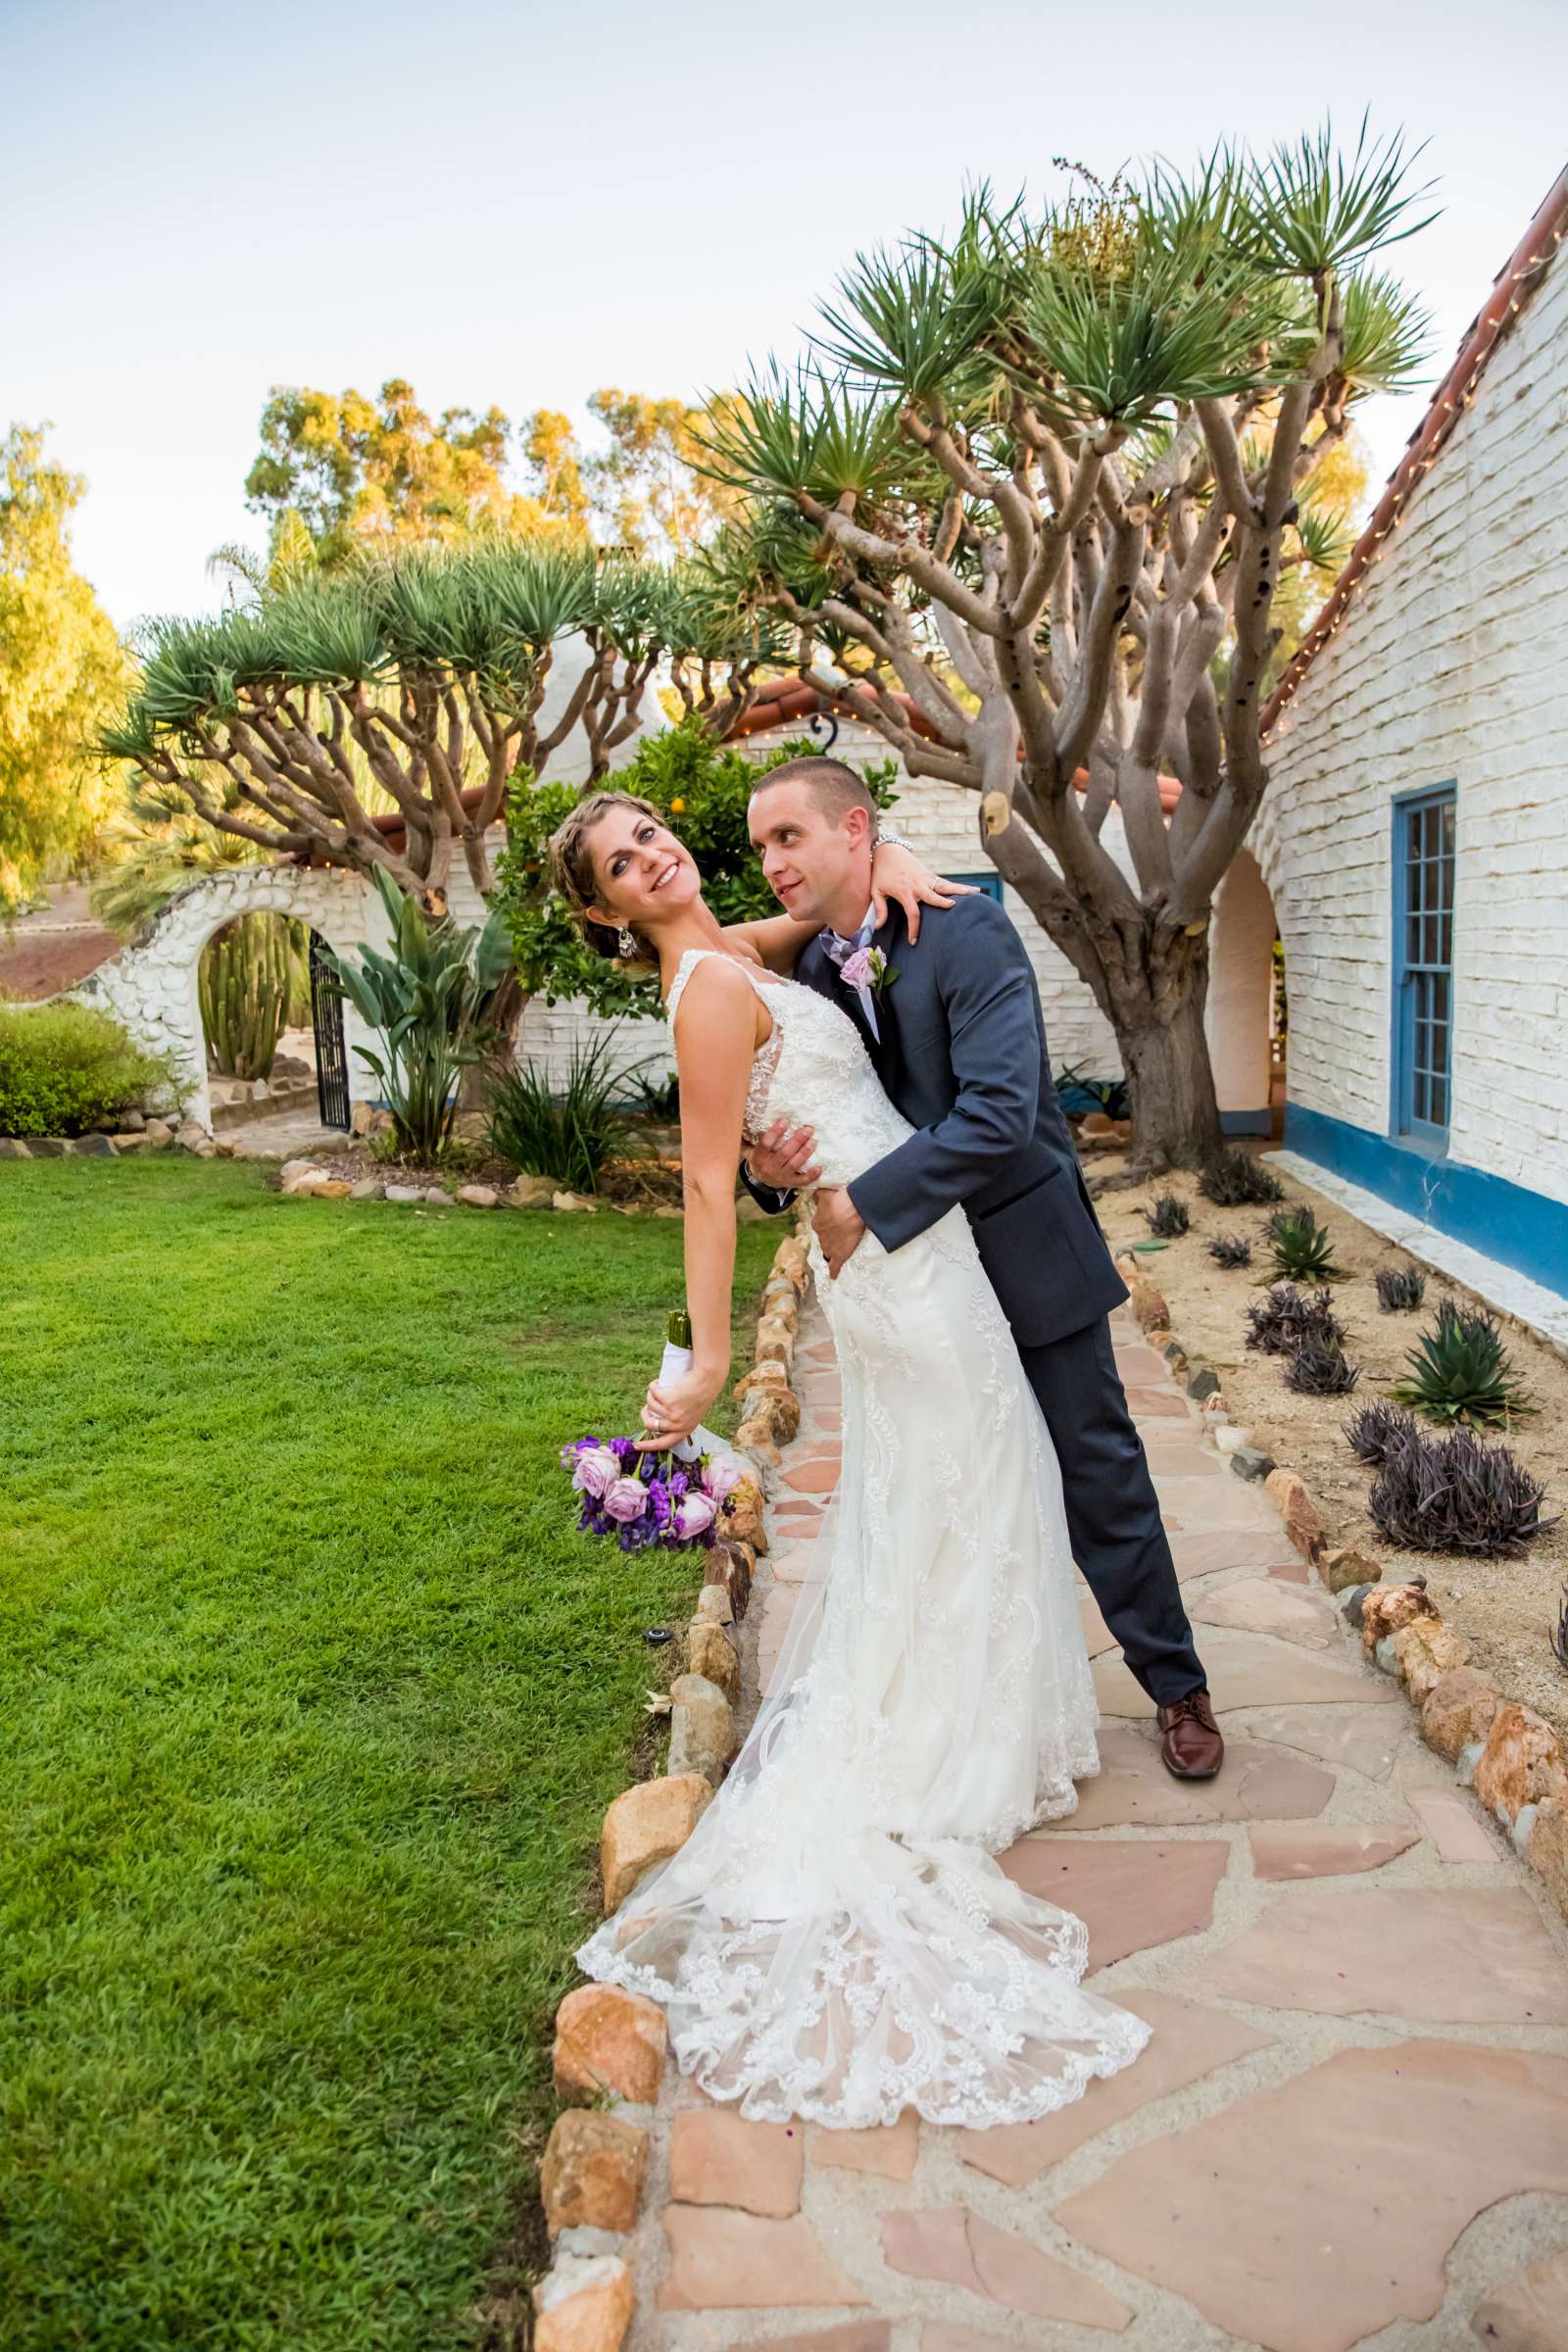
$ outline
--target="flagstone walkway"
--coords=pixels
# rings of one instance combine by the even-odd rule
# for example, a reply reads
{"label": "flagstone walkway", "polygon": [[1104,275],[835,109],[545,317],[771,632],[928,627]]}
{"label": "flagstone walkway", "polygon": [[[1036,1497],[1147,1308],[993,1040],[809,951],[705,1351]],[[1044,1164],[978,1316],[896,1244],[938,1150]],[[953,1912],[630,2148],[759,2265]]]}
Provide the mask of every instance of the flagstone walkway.
{"label": "flagstone walkway", "polygon": [[[1489,2345],[1509,2352],[1568,2349],[1568,1937],[1505,1838],[1421,1742],[1403,1694],[1373,1669],[1288,1544],[1269,1500],[1232,1474],[1128,1316],[1114,1322],[1118,1359],[1147,1445],[1230,1751],[1218,1782],[1183,1787],[1159,1766],[1149,1706],[1084,1591],[1082,1602],[1103,1713],[1102,1770],[1072,1820],[1019,1840],[1003,1865],[1016,1881],[1088,1918],[1095,1987],[1144,2014],[1155,2032],[1140,2062],[1060,2114],[1032,2125],[972,2133],[919,2124],[853,2133],[748,2123],[667,2070],[642,2220],[631,2249],[639,2293],[628,2352],[1003,2352],[1003,2347],[1268,2347],[1270,2352]],[[814,1303],[803,1320],[796,1368],[803,1433],[786,1454],[743,1642],[748,1673],[765,1681],[801,1584],[817,1572],[814,1537],[838,1472],[839,1393],[833,1352]]]}

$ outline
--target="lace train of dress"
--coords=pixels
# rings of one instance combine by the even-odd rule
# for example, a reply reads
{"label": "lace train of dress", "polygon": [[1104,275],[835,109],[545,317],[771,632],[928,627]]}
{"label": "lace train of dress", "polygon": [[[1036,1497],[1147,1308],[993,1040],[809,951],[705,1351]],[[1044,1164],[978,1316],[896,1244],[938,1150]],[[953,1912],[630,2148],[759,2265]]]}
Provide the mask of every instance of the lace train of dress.
{"label": "lace train of dress", "polygon": [[[665,2007],[676,2061],[711,2095],[761,2121],[801,2117],[845,2129],[891,2123],[909,2105],[933,2123],[980,2127],[1035,2119],[1133,2061],[1149,2036],[1145,2022],[1083,1988],[1088,1934],[1078,1918],[1015,1886],[993,1858],[1029,1828],[1074,1808],[1074,1781],[1095,1774],[1097,1707],[1080,1625],[1055,1455],[961,1210],[890,1256],[869,1233],[832,1284],[812,1244],[813,1266],[844,1381],[841,1499],[817,1541],[822,1578],[804,1587],[776,1672],[738,1760],[681,1850],[643,1881],[576,1954],[586,1975],[643,1991]],[[773,1017],[773,1034],[758,1057],[747,1128],[777,1116],[815,1127],[824,1183],[845,1182],[910,1133],[883,1093],[853,1022],[829,1001],[748,968]],[[695,956],[670,990],[671,1022]]]}

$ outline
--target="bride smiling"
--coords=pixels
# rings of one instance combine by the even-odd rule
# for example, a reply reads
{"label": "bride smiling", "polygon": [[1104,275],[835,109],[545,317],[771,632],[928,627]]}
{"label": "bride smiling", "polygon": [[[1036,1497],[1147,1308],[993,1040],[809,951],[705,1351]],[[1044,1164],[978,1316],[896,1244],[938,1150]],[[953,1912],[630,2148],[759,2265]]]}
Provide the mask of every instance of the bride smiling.
{"label": "bride smiling", "polygon": [[[637,1988],[666,2008],[676,2061],[710,2094],[760,2120],[806,2118],[844,2129],[893,2123],[907,2105],[937,2124],[987,2127],[1045,2115],[1135,2059],[1149,2033],[1142,2020],[1082,1989],[1088,1935],[1078,1918],[1017,1888],[993,1858],[1033,1826],[1074,1808],[1074,1781],[1097,1772],[1096,1702],[1079,1620],[1056,1457],[961,1208],[890,1253],[869,1233],[831,1283],[813,1238],[810,1255],[843,1378],[843,1469],[819,1582],[804,1586],[774,1681],[736,1763],[680,1852],[645,1878],[576,1955],[588,1976]],[[846,1010],[787,977],[808,933],[788,918],[724,930],[705,903],[693,858],[648,804],[609,790],[585,797],[552,843],[553,875],[593,945],[657,962],[680,1075],[690,1373],[648,1391],[648,1443],[664,1446],[695,1428],[728,1380],[738,1157],[771,1121],[815,1130],[820,1195],[845,1185],[909,1137]],[[944,903],[933,877],[876,867],[878,878]]]}

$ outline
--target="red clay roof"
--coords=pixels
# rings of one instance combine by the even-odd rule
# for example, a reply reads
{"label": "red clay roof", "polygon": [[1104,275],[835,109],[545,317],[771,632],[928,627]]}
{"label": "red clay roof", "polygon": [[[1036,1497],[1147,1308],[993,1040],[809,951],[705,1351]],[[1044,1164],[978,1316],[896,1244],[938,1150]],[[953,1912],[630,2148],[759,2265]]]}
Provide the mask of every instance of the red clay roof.
{"label": "red clay roof", "polygon": [[1382,543],[1398,524],[1405,502],[1434,463],[1474,392],[1492,355],[1533,294],[1568,226],[1568,172],[1566,168],[1534,217],[1518,247],[1495,280],[1492,294],[1462,339],[1459,351],[1327,600],[1280,680],[1262,715],[1262,733],[1267,736],[1317,653],[1339,627],[1357,587],[1377,558]]}

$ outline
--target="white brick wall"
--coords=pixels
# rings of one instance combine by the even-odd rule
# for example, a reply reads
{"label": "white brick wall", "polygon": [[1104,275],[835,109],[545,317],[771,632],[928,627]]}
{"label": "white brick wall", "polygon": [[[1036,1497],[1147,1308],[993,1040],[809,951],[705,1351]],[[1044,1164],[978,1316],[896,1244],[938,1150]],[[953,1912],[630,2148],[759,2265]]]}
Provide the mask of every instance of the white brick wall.
{"label": "white brick wall", "polygon": [[1384,1135],[1389,1131],[1394,796],[1456,781],[1455,1030],[1449,1156],[1558,1200],[1568,1200],[1568,268],[1560,256],[1483,375],[1471,409],[1462,416],[1330,643],[1308,668],[1270,748],[1271,788],[1250,842],[1274,896],[1286,947],[1292,1101]]}

